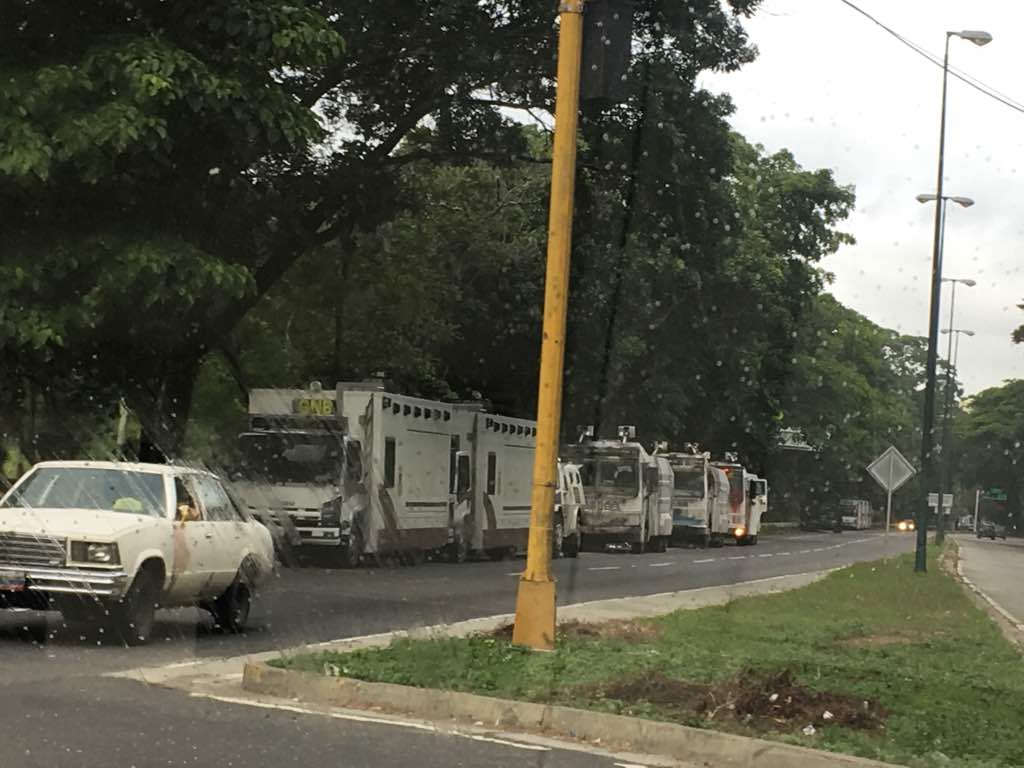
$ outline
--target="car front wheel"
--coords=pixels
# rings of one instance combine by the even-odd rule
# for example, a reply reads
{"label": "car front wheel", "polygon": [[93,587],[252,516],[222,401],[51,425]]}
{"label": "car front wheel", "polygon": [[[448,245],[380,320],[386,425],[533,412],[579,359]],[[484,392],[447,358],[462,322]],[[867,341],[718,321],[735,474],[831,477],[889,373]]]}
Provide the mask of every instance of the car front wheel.
{"label": "car front wheel", "polygon": [[136,576],[129,590],[119,602],[111,606],[109,612],[115,632],[127,646],[142,645],[149,641],[155,621],[155,612],[159,597],[159,586],[155,578],[146,570],[142,570]]}

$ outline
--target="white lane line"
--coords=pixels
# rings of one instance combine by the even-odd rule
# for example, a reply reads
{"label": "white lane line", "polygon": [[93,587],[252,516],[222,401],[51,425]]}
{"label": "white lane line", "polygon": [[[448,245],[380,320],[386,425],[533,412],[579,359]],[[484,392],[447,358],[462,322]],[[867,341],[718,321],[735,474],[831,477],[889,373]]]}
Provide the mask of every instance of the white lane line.
{"label": "white lane line", "polygon": [[507,576],[513,577],[518,577],[522,575],[522,572],[512,572],[504,574]]}
{"label": "white lane line", "polygon": [[704,559],[700,559],[692,561],[695,564],[699,564],[706,563],[715,562],[716,558],[708,558]]}
{"label": "white lane line", "polygon": [[788,556],[792,554],[789,552],[781,552],[777,554],[780,556]]}
{"label": "white lane line", "polygon": [[621,566],[601,566],[599,567],[590,567],[586,570],[591,571],[602,571],[621,570]]}
{"label": "white lane line", "polygon": [[811,551],[815,552],[819,552],[824,551],[824,548],[815,548]]}
{"label": "white lane line", "polygon": [[746,556],[730,556],[726,559],[731,560],[742,560],[746,559]]}
{"label": "white lane line", "polygon": [[673,562],[662,562],[656,563],[649,564],[649,567],[665,567],[670,566],[674,564]]}
{"label": "white lane line", "polygon": [[352,714],[347,712],[318,710],[289,704],[266,702],[243,698],[204,693],[196,691],[189,695],[194,698],[204,698],[232,704],[237,704],[256,707],[358,722],[387,725],[434,733],[442,732],[476,741],[492,743],[524,750],[538,752],[551,752],[550,748],[543,746],[465,732],[455,729],[448,731],[441,731],[434,725],[403,720]]}
{"label": "white lane line", "polygon": [[810,549],[803,549],[805,550],[800,550],[799,554],[807,554],[812,552],[812,550]]}
{"label": "white lane line", "polygon": [[771,553],[764,553],[757,556],[760,558],[769,558],[775,556]]}

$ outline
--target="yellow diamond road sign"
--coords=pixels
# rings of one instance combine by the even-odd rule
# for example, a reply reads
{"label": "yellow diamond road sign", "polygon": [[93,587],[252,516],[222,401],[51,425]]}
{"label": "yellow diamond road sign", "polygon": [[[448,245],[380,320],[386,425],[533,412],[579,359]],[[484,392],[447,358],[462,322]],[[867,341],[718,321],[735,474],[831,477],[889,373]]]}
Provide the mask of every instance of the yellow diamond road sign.
{"label": "yellow diamond road sign", "polygon": [[884,490],[891,492],[895,491],[914,475],[916,470],[910,463],[894,446],[891,446],[866,467],[868,471]]}

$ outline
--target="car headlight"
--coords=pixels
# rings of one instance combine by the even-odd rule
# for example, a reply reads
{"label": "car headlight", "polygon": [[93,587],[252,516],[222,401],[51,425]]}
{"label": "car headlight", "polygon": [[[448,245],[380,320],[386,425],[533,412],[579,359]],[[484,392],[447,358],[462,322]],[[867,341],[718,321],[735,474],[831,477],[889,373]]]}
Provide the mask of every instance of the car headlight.
{"label": "car headlight", "polygon": [[734,534],[736,538],[741,538],[745,535],[746,529],[742,526],[740,526],[735,529]]}
{"label": "car headlight", "polygon": [[117,545],[112,543],[71,542],[71,559],[76,562],[91,563],[110,565],[119,564],[120,560],[119,551]]}

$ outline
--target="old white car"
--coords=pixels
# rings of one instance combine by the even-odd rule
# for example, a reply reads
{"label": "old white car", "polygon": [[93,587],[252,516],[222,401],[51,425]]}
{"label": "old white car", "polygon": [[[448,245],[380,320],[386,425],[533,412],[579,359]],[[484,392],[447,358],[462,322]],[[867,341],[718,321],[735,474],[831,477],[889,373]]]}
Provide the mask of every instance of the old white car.
{"label": "old white car", "polygon": [[25,607],[59,610],[70,624],[105,621],[126,644],[144,643],[150,636],[156,607],[197,605],[211,612],[217,623],[227,631],[239,631],[246,623],[256,588],[274,572],[274,556],[270,532],[238,507],[215,474],[183,466],[86,461],[37,463],[0,500],[0,607]]}

